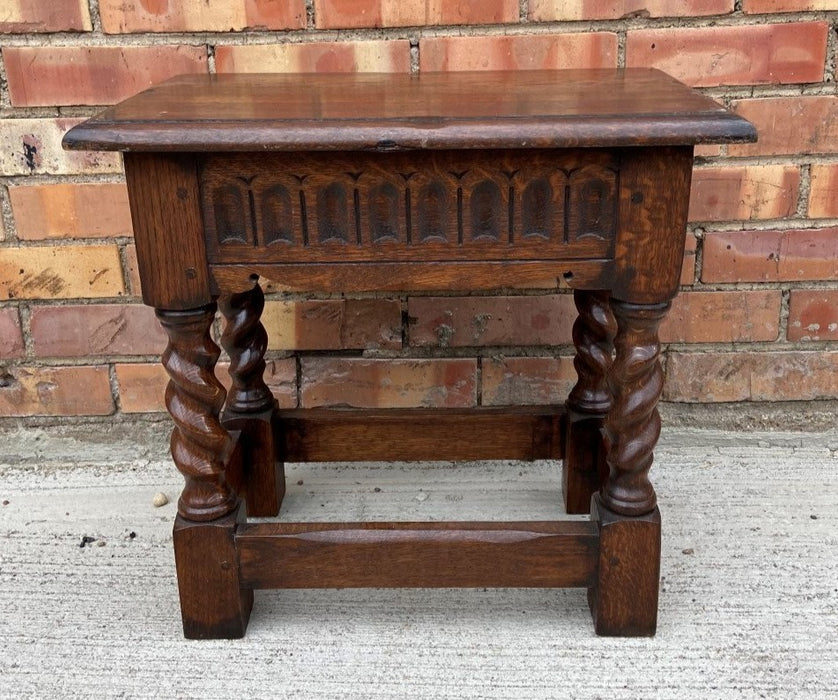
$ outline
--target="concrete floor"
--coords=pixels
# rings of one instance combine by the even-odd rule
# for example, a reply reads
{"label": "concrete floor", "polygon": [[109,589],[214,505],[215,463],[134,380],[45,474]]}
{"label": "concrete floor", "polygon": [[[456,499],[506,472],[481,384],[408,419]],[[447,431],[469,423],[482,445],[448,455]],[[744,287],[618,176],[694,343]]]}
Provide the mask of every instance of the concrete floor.
{"label": "concrete floor", "polygon": [[[838,432],[745,434],[677,429],[664,433],[653,472],[664,520],[659,632],[654,639],[603,639],[593,635],[583,590],[331,590],[258,592],[247,638],[235,641],[184,641],[181,636],[170,532],[175,506],[153,507],[153,494],[164,490],[175,502],[181,482],[163,450],[165,425],[153,424],[98,436],[86,425],[68,429],[7,428],[3,433],[4,454],[0,463],[0,697],[363,698],[838,698]],[[557,464],[496,462],[475,464],[288,465],[289,492],[282,516],[288,519],[550,518],[559,515]],[[82,537],[96,539],[81,548]]]}

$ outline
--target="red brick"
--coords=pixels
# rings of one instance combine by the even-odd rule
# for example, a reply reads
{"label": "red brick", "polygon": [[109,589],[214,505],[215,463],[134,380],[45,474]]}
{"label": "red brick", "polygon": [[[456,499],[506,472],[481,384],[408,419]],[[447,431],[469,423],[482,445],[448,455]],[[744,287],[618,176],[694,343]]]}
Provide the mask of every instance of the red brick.
{"label": "red brick", "polygon": [[810,174],[810,193],[808,207],[808,215],[812,218],[838,218],[838,164],[812,164]]}
{"label": "red brick", "polygon": [[776,231],[742,231],[711,233],[704,235],[703,250],[702,281],[710,283],[816,280],[838,279],[838,228]]}
{"label": "red brick", "polygon": [[471,359],[420,359],[302,358],[301,398],[303,407],[327,406],[383,407],[396,408],[427,407],[466,407],[476,405],[476,361]]}
{"label": "red brick", "polygon": [[110,415],[115,410],[110,388],[108,368],[104,366],[58,367],[30,367],[18,366],[9,368],[0,391],[0,416],[71,416]]}
{"label": "red brick", "polygon": [[692,285],[695,281],[695,268],[697,244],[697,238],[689,232],[686,237],[686,241],[681,273],[680,282],[682,286]]}
{"label": "red brick", "polygon": [[788,328],[788,339],[792,341],[807,340],[811,341],[838,340],[838,290],[792,290],[790,298]]}
{"label": "red brick", "polygon": [[54,246],[46,247],[0,248],[0,299],[62,299],[114,297],[124,295],[121,265],[116,246],[105,245],[85,246]]}
{"label": "red brick", "polygon": [[92,30],[87,0],[51,0],[47,1],[23,0],[4,0],[0,22],[0,33],[40,33],[70,31],[88,31]]}
{"label": "red brick", "polygon": [[488,24],[518,22],[519,8],[518,0],[483,0],[476,2],[461,0],[454,2],[440,2],[429,0],[314,0],[314,10],[316,26],[323,29],[441,25]]}
{"label": "red brick", "polygon": [[20,119],[3,119],[0,128],[0,175],[10,176],[21,175],[99,173],[119,172],[123,166],[119,153],[92,151],[66,151],[61,148],[61,140],[65,132],[83,120],[76,118],[61,118],[53,119],[24,118]]}
{"label": "red brick", "polygon": [[35,355],[42,357],[75,357],[121,355],[160,355],[166,344],[166,337],[151,309],[142,305],[98,304],[34,307],[31,311],[31,331]]}
{"label": "red brick", "polygon": [[729,155],[736,156],[828,153],[838,151],[838,96],[796,96],[742,100],[731,105],[737,113],[754,123],[758,130],[759,140],[756,144],[729,145]]}
{"label": "red brick", "polygon": [[408,302],[408,314],[410,318],[410,345],[448,347],[507,345],[558,345],[572,343],[571,328],[577,315],[571,294],[554,295],[515,297],[411,297]]}
{"label": "red brick", "polygon": [[673,353],[668,356],[664,398],[669,401],[692,402],[772,401],[832,399],[838,398],[838,352],[813,352],[793,351],[764,353]]}
{"label": "red brick", "polygon": [[482,367],[482,405],[546,405],[563,403],[577,380],[572,357],[508,357],[484,359]]}
{"label": "red brick", "polygon": [[167,32],[211,31],[216,32],[239,31],[247,29],[273,30],[296,29],[304,28],[306,23],[305,0],[226,0],[222,2],[207,2],[203,0],[180,0],[176,2],[163,2],[156,0],[99,0],[99,9],[105,33]]}
{"label": "red brick", "polygon": [[647,66],[659,68],[682,81],[695,86],[737,85],[818,82],[823,81],[826,56],[826,42],[829,25],[825,22],[796,22],[786,23],[680,29],[654,29],[630,31],[627,36],[626,51],[626,65],[631,66]]}
{"label": "red brick", "polygon": [[540,35],[489,36],[458,37],[454,36],[424,38],[420,40],[420,68],[424,71],[444,71],[580,68],[605,68],[616,67],[617,57],[617,34],[602,32]]}
{"label": "red brick", "polygon": [[791,12],[824,10],[825,11],[833,11],[838,9],[835,0],[743,0],[743,11],[746,13],[768,13]]}
{"label": "red brick", "polygon": [[8,307],[0,309],[0,360],[22,357],[25,350],[19,315],[17,308]]}
{"label": "red brick", "polygon": [[668,317],[662,324],[660,330],[661,341],[665,343],[738,342],[775,341],[779,334],[779,322],[781,303],[781,294],[780,290],[743,291],[684,292],[675,299]]}
{"label": "red brick", "polygon": [[207,72],[207,56],[205,48],[188,46],[66,47],[49,46],[8,48],[3,51],[11,103],[16,106],[89,105],[111,104],[126,98],[163,80],[178,74]]}
{"label": "red brick", "polygon": [[219,73],[238,72],[410,72],[410,43],[405,40],[376,41],[354,41],[317,42],[271,45],[220,46],[216,48],[216,68]]}
{"label": "red brick", "polygon": [[[121,410],[126,413],[166,412],[164,399],[165,389],[168,382],[168,375],[160,363],[132,363],[130,364],[116,364],[115,369],[120,399]],[[268,361],[264,378],[281,408],[296,408],[296,360],[291,358],[280,360]],[[229,390],[230,380],[226,365],[220,364],[215,372],[223,385]]]}
{"label": "red brick", "polygon": [[261,319],[268,332],[270,349],[297,350],[354,349],[401,349],[401,308],[399,300],[385,299],[335,299],[331,300],[291,301],[268,301]]}
{"label": "red brick", "polygon": [[106,183],[102,184],[67,184],[11,186],[9,191],[18,239],[25,240],[127,236],[133,235],[126,188],[124,184]]}
{"label": "red brick", "polygon": [[796,211],[800,177],[797,165],[754,165],[750,166],[716,167],[698,168],[693,174],[689,216],[690,221],[717,221],[771,219],[791,216]]}
{"label": "red brick", "polygon": [[603,19],[619,19],[637,17],[666,17],[723,15],[731,13],[734,8],[734,0],[583,0],[575,2],[564,0],[529,0],[529,20],[534,21],[565,21]]}

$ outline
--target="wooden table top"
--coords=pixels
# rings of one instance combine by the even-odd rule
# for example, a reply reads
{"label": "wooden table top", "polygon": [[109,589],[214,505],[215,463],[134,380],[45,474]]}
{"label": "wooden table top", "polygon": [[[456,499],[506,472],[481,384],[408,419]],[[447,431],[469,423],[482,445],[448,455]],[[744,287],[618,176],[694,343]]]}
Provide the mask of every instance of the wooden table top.
{"label": "wooden table top", "polygon": [[399,74],[251,74],[187,75],[171,79],[117,105],[66,133],[63,146],[70,149],[131,151],[378,150],[474,148],[537,148],[591,146],[643,146],[754,141],[757,133],[750,123],[662,72],[653,69],[633,68],[608,70],[527,71]]}

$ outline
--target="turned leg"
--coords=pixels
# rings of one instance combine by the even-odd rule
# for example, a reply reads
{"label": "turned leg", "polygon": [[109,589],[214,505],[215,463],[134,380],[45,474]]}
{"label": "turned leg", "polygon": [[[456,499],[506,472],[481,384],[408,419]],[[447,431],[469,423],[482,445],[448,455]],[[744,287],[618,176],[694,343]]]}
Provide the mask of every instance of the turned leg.
{"label": "turned leg", "polygon": [[227,321],[220,342],[230,357],[230,373],[232,385],[224,408],[222,422],[228,429],[241,431],[244,489],[248,515],[264,517],[277,515],[285,490],[284,465],[277,459],[275,399],[263,378],[265,367],[264,355],[267,347],[267,334],[260,320],[264,305],[264,296],[259,283],[255,283],[250,291],[223,297],[220,301],[220,308]]}
{"label": "turned leg", "polygon": [[573,327],[573,339],[576,350],[574,364],[577,374],[577,383],[568,396],[565,447],[562,478],[566,512],[574,514],[589,513],[592,495],[598,491],[608,473],[602,436],[603,421],[612,404],[611,393],[607,384],[607,374],[612,362],[613,342],[616,332],[616,322],[610,309],[608,292],[576,290],[573,295],[578,315]]}
{"label": "turned leg", "polygon": [[613,636],[653,635],[656,627],[660,562],[660,515],[656,505],[656,496],[648,476],[660,430],[660,418],[656,407],[663,387],[663,373],[659,361],[660,347],[658,329],[669,308],[669,303],[653,304],[633,304],[611,299],[611,305],[618,327],[615,343],[615,358],[608,374],[608,384],[614,401],[603,425],[609,473],[600,493],[593,498],[592,512],[600,527],[600,558],[597,584],[588,591],[597,634]]}
{"label": "turned leg", "polygon": [[209,335],[216,308],[214,303],[197,309],[182,311],[157,310],[157,315],[170,340],[161,360],[170,377],[166,393],[166,404],[175,424],[171,439],[172,458],[186,481],[179,501],[173,536],[184,631],[187,638],[226,638],[243,636],[252,603],[252,591],[240,589],[234,535],[239,500],[224,476],[233,451],[233,442],[218,418],[226,393],[213,371],[221,351]]}

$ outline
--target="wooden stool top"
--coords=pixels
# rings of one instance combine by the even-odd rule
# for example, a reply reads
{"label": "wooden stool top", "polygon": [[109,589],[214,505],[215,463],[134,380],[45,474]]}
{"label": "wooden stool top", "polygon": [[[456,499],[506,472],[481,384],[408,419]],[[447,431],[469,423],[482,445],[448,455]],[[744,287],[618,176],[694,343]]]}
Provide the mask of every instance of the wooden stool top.
{"label": "wooden stool top", "polygon": [[656,69],[632,68],[611,70],[590,70],[391,74],[247,74],[191,75],[176,77],[115,106],[67,133],[63,144],[70,149],[131,151],[372,150],[491,148],[557,148],[599,146],[646,146],[753,141],[757,137],[753,125],[710,99]]}

